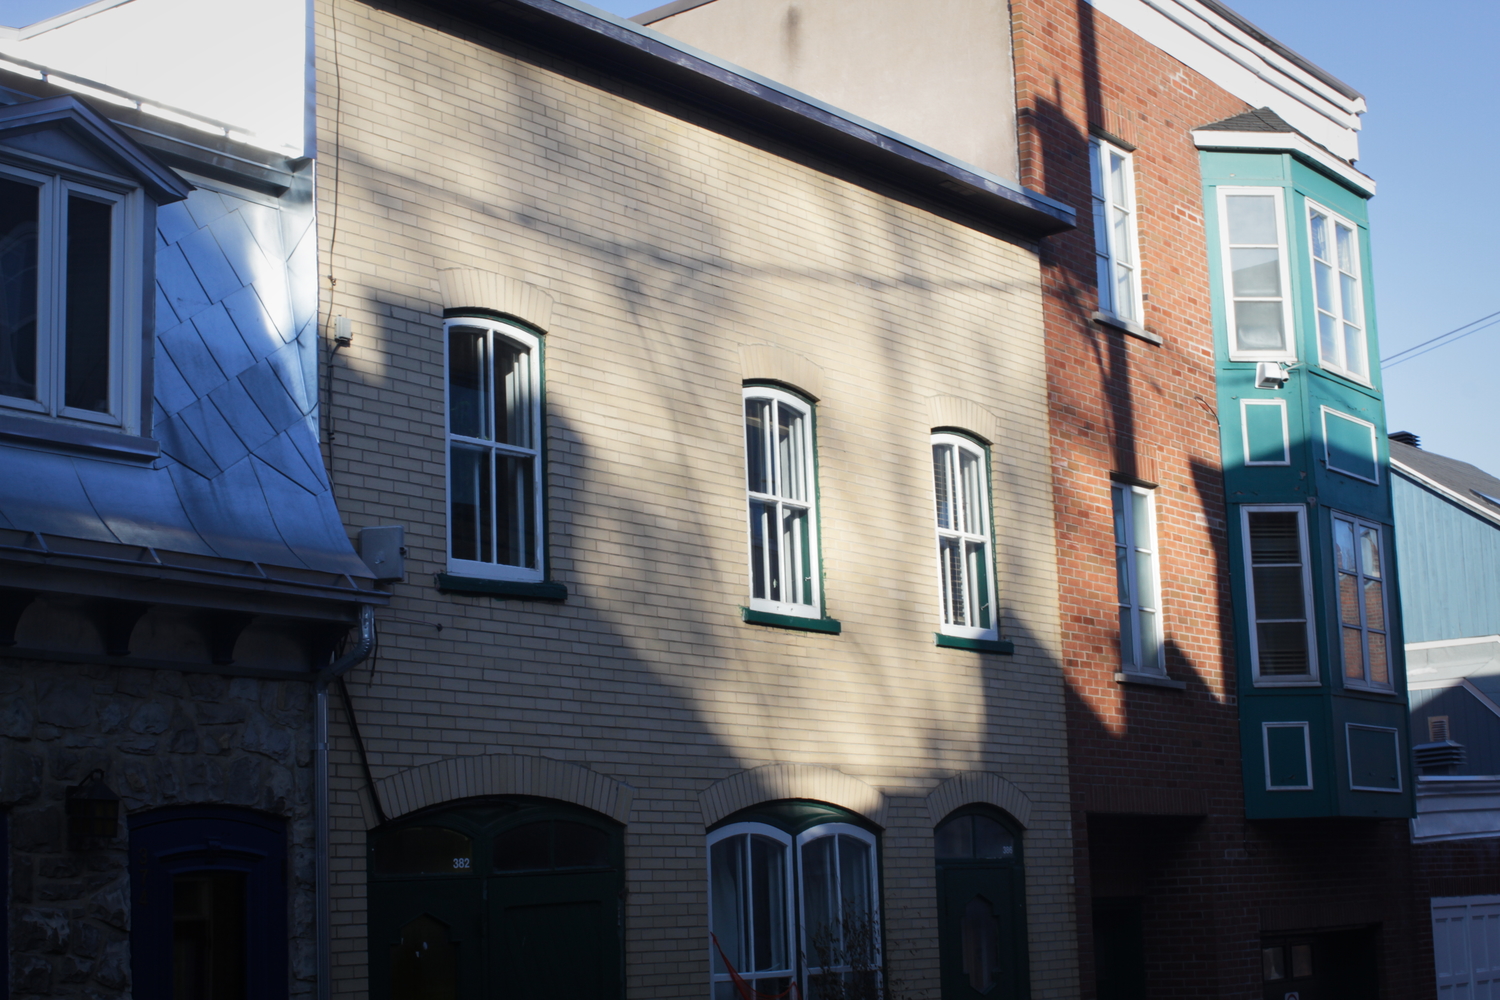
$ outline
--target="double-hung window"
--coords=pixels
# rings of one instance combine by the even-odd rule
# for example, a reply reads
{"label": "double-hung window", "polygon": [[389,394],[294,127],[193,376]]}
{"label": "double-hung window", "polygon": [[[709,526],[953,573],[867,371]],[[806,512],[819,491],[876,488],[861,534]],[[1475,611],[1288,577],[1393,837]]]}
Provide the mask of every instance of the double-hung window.
{"label": "double-hung window", "polygon": [[1333,519],[1334,542],[1342,656],[1346,684],[1391,689],[1392,681],[1388,652],[1381,531],[1379,526],[1350,516],[1336,514]]}
{"label": "double-hung window", "polygon": [[1221,247],[1224,266],[1230,352],[1232,360],[1295,360],[1288,288],[1287,256],[1282,194],[1280,188],[1221,188],[1219,192]]}
{"label": "double-hung window", "polygon": [[1138,259],[1138,245],[1133,167],[1131,154],[1105,142],[1093,140],[1090,146],[1099,310],[1123,320],[1141,322],[1142,306]]}
{"label": "double-hung window", "polygon": [[139,316],[131,323],[131,307],[139,310],[139,301],[127,301],[126,230],[139,230],[139,195],[8,165],[0,167],[0,407],[49,417],[134,431],[140,402],[125,387],[137,377]]}
{"label": "double-hung window", "polygon": [[821,617],[812,404],[789,392],[769,386],[753,385],[744,388],[744,404],[749,532],[749,555],[752,610],[803,617]]}
{"label": "double-hung window", "polygon": [[736,977],[764,996],[784,994],[795,980],[801,994],[811,1000],[820,996],[874,996],[881,964],[876,842],[873,834],[853,824],[826,822],[795,834],[761,822],[733,823],[709,835],[712,1000],[739,1000]]}
{"label": "double-hung window", "polygon": [[1370,376],[1364,327],[1359,260],[1360,254],[1358,229],[1354,224],[1319,206],[1308,203],[1308,216],[1320,363],[1324,367],[1363,381]]}
{"label": "double-hung window", "polygon": [[937,433],[932,436],[938,569],[942,595],[942,633],[959,637],[992,640],[998,637],[992,582],[994,560],[991,539],[989,466],[987,451],[971,439],[952,433]]}
{"label": "double-hung window", "polygon": [[467,317],[447,320],[449,567],[451,573],[502,580],[540,581],[543,577],[541,374],[539,338],[515,324],[496,320]]}
{"label": "double-hung window", "polygon": [[1259,684],[1304,684],[1317,682],[1315,631],[1305,509],[1300,506],[1246,506],[1242,508],[1245,562],[1250,585],[1246,588],[1251,627],[1249,635],[1255,682]]}
{"label": "double-hung window", "polygon": [[1153,491],[1139,486],[1116,483],[1112,489],[1121,649],[1124,671],[1161,675],[1165,673],[1163,660],[1158,558]]}

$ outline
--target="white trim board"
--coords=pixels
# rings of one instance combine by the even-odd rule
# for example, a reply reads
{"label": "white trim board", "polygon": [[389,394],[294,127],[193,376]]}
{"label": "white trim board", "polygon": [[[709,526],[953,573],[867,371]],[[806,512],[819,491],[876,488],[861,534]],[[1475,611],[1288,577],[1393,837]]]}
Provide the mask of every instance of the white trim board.
{"label": "white trim board", "polygon": [[1299,133],[1200,129],[1190,132],[1196,147],[1200,149],[1214,149],[1280,151],[1289,152],[1313,166],[1331,174],[1366,197],[1374,197],[1377,182]]}

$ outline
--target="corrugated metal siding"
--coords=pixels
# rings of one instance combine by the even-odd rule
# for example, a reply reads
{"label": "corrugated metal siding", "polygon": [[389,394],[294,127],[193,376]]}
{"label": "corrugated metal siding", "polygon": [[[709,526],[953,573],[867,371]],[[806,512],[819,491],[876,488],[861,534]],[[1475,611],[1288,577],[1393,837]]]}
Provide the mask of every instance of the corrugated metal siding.
{"label": "corrugated metal siding", "polygon": [[1391,476],[1406,642],[1420,642],[1500,633],[1500,529],[1465,511],[1453,503],[1398,475]]}

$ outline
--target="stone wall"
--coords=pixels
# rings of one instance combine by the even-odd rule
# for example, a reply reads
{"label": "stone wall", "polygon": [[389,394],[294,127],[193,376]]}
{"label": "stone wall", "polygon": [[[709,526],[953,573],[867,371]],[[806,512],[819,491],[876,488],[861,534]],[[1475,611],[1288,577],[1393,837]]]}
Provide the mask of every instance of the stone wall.
{"label": "stone wall", "polygon": [[[0,809],[9,810],[12,997],[130,997],[130,904],[126,816],[162,806],[207,804],[243,806],[285,818],[289,829],[292,995],[311,993],[314,972],[311,684],[161,671],[0,659]],[[119,837],[109,848],[74,853],[67,848],[64,808],[65,791],[98,768],[121,801]]]}

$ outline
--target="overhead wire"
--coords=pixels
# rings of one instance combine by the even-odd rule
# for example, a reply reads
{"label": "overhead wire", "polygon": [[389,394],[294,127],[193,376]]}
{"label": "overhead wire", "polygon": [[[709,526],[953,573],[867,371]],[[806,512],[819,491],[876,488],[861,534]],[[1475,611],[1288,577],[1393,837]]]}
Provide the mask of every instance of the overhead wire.
{"label": "overhead wire", "polygon": [[1395,366],[1460,340],[1470,335],[1500,324],[1500,311],[1496,311],[1389,356],[1382,360],[1382,369]]}

